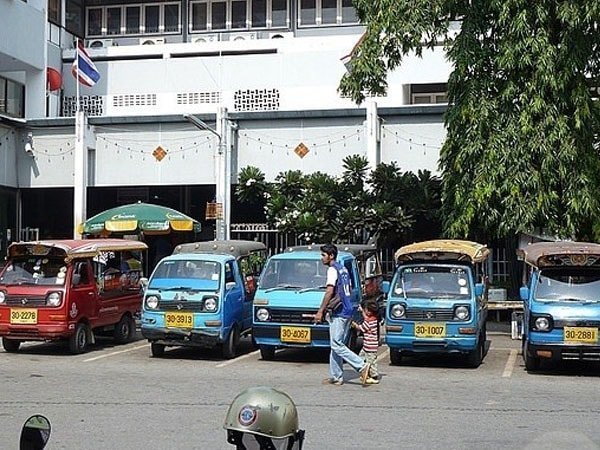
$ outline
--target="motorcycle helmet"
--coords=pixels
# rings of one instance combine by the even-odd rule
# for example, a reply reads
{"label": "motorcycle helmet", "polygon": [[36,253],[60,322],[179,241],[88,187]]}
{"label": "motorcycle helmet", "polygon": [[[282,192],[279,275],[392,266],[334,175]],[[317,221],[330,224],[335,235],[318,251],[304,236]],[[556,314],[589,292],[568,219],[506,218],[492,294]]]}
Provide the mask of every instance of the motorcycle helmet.
{"label": "motorcycle helmet", "polygon": [[304,430],[299,430],[298,413],[293,400],[284,392],[268,387],[252,387],[243,391],[236,396],[229,407],[225,419],[224,427],[227,431],[227,439],[228,443],[235,445],[237,450],[301,450],[304,437]]}

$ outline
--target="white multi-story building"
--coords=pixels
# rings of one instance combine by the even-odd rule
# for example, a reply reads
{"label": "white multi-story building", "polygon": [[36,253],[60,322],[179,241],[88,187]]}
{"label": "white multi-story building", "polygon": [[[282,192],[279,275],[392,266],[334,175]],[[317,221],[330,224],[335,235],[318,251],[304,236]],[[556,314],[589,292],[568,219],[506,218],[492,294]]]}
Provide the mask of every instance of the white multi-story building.
{"label": "white multi-story building", "polygon": [[[230,155],[230,184],[235,185],[240,167],[256,165],[271,179],[284,170],[320,171],[338,175],[343,157],[362,153],[373,163],[395,161],[402,170],[436,169],[439,151],[445,135],[442,116],[446,100],[446,83],[450,69],[441,46],[421,58],[407,57],[401,68],[390,75],[388,94],[358,106],[336,91],[345,70],[341,58],[349,53],[363,32],[350,0],[179,0],[173,1],[17,0],[0,3],[0,240],[3,247],[30,228],[39,229],[40,237],[72,235],[73,209],[76,83],[71,74],[75,38],[82,38],[102,77],[92,89],[81,85],[78,95],[89,120],[85,131],[87,216],[116,205],[137,200],[166,204],[203,221],[206,202],[213,200],[219,173],[214,163],[221,143]],[[236,203],[233,197],[231,211],[233,222],[256,219],[257,214]],[[221,142],[212,131],[200,130],[183,117],[192,114],[221,132]],[[48,92],[47,79],[49,68],[62,73],[62,88]],[[293,150],[302,142],[309,152],[302,158]],[[216,123],[219,109],[227,115],[220,123]],[[376,120],[366,120],[369,112]]]}

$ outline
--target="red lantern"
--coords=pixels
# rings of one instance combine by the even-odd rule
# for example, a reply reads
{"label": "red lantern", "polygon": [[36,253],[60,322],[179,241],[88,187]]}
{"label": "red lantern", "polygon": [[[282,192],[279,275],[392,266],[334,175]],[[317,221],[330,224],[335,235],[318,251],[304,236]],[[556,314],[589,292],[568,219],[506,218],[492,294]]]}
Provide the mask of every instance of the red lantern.
{"label": "red lantern", "polygon": [[47,70],[47,83],[49,91],[56,91],[62,87],[62,77],[59,71],[55,69],[48,67]]}

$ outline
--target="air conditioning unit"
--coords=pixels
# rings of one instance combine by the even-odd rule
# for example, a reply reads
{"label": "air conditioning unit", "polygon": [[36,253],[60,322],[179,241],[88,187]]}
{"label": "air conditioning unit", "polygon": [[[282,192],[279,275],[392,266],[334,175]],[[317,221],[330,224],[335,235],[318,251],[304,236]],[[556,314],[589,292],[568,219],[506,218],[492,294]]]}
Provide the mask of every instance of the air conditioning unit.
{"label": "air conditioning unit", "polygon": [[268,38],[271,39],[289,39],[294,37],[294,33],[292,32],[280,32],[274,31],[276,32],[269,32],[268,34]]}
{"label": "air conditioning unit", "polygon": [[203,34],[192,37],[192,42],[195,43],[201,43],[216,42],[220,40],[220,37],[218,33],[215,33],[211,34]]}
{"label": "air conditioning unit", "polygon": [[229,41],[242,41],[255,40],[259,37],[257,32],[245,32],[243,33],[233,33],[228,35],[229,39]]}
{"label": "air conditioning unit", "polygon": [[91,48],[102,48],[109,47],[117,44],[113,43],[113,39],[88,39],[86,42],[86,47]]}
{"label": "air conditioning unit", "polygon": [[164,37],[160,37],[162,38],[140,38],[139,44],[142,45],[156,45],[165,44],[165,42],[166,42]]}

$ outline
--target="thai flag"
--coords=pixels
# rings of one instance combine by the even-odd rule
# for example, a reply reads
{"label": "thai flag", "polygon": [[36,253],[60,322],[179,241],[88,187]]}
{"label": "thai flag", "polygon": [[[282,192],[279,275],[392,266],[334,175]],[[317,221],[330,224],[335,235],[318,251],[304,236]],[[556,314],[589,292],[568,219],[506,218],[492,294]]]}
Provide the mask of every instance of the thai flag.
{"label": "thai flag", "polygon": [[74,77],[79,80],[79,82],[89,87],[94,86],[101,76],[84,47],[83,41],[79,40],[77,45],[76,56],[72,66],[71,71]]}

